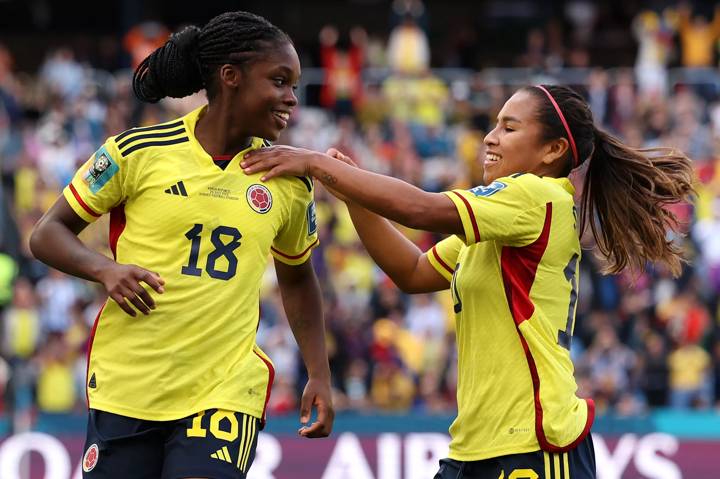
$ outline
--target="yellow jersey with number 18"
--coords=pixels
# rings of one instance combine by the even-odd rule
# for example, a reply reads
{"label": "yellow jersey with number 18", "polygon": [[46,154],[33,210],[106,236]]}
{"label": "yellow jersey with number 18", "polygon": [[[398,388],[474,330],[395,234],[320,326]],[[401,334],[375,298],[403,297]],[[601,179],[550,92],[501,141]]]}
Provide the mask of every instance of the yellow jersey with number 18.
{"label": "yellow jersey with number 18", "polygon": [[530,173],[500,179],[487,186],[447,192],[462,220],[465,237],[452,236],[434,246],[427,255],[434,268],[450,281],[455,303],[459,369],[458,390],[458,415],[451,427],[450,457],[463,462],[540,450],[559,452],[573,448],[588,434],[594,415],[593,401],[578,398],[569,349],[573,329],[577,289],[577,270],[581,253],[577,230],[572,186],[568,179],[540,178]]}
{"label": "yellow jersey with number 18", "polygon": [[158,307],[147,316],[129,317],[112,299],[107,302],[96,320],[89,356],[87,388],[89,407],[135,418],[160,421],[177,419],[211,408],[232,410],[263,418],[274,373],[272,363],[254,342],[258,325],[260,283],[270,254],[280,261],[294,266],[307,261],[317,241],[312,181],[304,177],[277,178],[263,184],[259,174],[246,176],[238,165],[244,152],[264,146],[264,141],[256,137],[249,148],[235,156],[223,171],[195,140],[195,125],[205,110],[205,106],[177,120],[159,125],[132,129],[111,138],[81,167],[63,194],[75,212],[89,223],[110,212],[109,244],[117,262],[135,264],[159,274],[165,281],[165,294],[151,293]]}

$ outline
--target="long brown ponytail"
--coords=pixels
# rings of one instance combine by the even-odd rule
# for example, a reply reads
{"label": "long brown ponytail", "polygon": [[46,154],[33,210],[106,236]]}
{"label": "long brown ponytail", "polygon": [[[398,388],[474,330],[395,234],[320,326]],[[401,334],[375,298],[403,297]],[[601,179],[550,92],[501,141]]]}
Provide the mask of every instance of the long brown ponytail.
{"label": "long brown ponytail", "polygon": [[666,265],[676,277],[681,271],[682,259],[680,247],[667,236],[669,230],[678,230],[679,224],[675,214],[666,206],[688,200],[693,191],[693,171],[690,158],[670,148],[635,149],[629,147],[613,136],[599,129],[595,129],[594,151],[589,161],[581,202],[581,232],[589,225],[599,251],[609,262],[605,272],[616,274],[627,267],[638,272],[649,262],[658,262]]}
{"label": "long brown ponytail", "polygon": [[600,254],[608,260],[604,272],[615,274],[628,267],[636,272],[643,269],[648,262],[658,262],[666,265],[675,276],[680,274],[683,260],[679,246],[667,237],[669,230],[677,230],[679,226],[677,217],[667,206],[688,200],[693,191],[693,172],[691,160],[681,153],[669,148],[637,149],[629,147],[613,136],[595,127],[589,105],[579,94],[564,86],[545,85],[524,88],[538,100],[537,115],[543,127],[544,140],[571,136],[576,144],[577,160],[568,153],[566,173],[578,166],[588,162],[581,202],[580,234],[584,233],[589,225]]}

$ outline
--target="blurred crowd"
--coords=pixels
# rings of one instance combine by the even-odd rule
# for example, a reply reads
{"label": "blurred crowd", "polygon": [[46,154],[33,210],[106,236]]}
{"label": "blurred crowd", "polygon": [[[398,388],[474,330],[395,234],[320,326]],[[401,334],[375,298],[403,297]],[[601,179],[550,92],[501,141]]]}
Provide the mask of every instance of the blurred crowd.
{"label": "blurred crowd", "polygon": [[[698,177],[696,203],[672,206],[681,221],[681,233],[667,236],[682,245],[689,259],[678,279],[653,264],[640,273],[606,277],[590,243],[582,261],[579,300],[572,349],[580,395],[594,397],[600,413],[633,416],[661,407],[684,409],[720,409],[720,329],[718,319],[720,272],[720,78],[702,69],[716,69],[720,15],[699,16],[685,5],[670,10],[638,12],[631,25],[638,42],[636,68],[612,69],[588,68],[572,83],[590,102],[597,123],[636,147],[674,146],[693,158]],[[129,67],[162,42],[169,30],[158,24],[145,24],[127,34],[124,43],[132,60],[123,68],[107,72],[75,58],[72,49],[51,49],[38,72],[20,73],[13,69],[13,52],[0,46],[0,327],[0,414],[64,414],[84,410],[87,338],[97,313],[106,298],[100,287],[47,268],[30,256],[27,239],[34,223],[52,203],[80,165],[109,137],[135,125],[148,125],[174,118],[205,102],[203,95],[142,106],[132,96]],[[447,76],[431,62],[424,7],[420,1],[395,1],[393,21],[385,38],[374,38],[358,27],[344,33],[331,24],[319,31],[317,51],[310,56],[323,79],[300,90],[302,102],[280,142],[321,150],[336,146],[365,168],[395,176],[431,191],[470,187],[482,183],[483,136],[514,87],[480,69]],[[316,196],[321,243],[312,256],[324,293],[329,351],[337,409],[355,411],[449,413],[454,410],[457,372],[452,303],[448,293],[405,296],[373,263],[358,240],[343,204],[318,186]],[[277,372],[269,407],[271,416],[295,412],[305,376],[270,265],[263,284],[258,344],[273,358]],[[582,53],[583,40],[591,36],[587,2],[571,2],[581,9],[567,13],[572,49],[564,49],[551,26],[529,31],[526,51],[519,51],[511,65],[533,69],[524,83],[558,80],[567,66],[588,66],[588,55]],[[107,253],[107,222],[104,217],[81,234],[82,240]],[[403,230],[424,251],[442,237],[422,232]],[[668,65],[685,66],[681,82],[669,79]],[[581,171],[572,180],[582,181]]]}

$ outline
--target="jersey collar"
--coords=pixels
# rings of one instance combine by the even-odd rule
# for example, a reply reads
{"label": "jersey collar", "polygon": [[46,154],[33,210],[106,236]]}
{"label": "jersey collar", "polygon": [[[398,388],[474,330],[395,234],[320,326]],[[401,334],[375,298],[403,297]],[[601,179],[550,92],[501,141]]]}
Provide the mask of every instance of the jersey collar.
{"label": "jersey collar", "polygon": [[[199,118],[204,114],[207,108],[207,105],[203,105],[184,116],[183,119],[193,152],[206,163],[215,167],[214,161],[210,154],[205,151],[195,136],[194,131]],[[248,151],[257,149],[263,146],[264,140],[254,136],[249,147],[239,152],[232,158],[231,163],[237,158],[242,156]]]}

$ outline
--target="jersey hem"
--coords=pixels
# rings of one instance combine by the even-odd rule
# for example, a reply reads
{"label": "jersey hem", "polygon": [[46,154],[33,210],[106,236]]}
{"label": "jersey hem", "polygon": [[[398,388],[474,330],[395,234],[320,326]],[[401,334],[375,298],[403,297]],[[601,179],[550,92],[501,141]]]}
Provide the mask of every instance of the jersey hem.
{"label": "jersey hem", "polygon": [[542,451],[539,444],[534,445],[521,448],[516,447],[510,448],[503,448],[493,449],[485,452],[477,453],[470,453],[464,454],[450,451],[448,457],[453,460],[465,462],[482,460],[504,456],[514,454],[521,454],[539,451]]}
{"label": "jersey hem", "polygon": [[170,412],[163,414],[151,413],[147,411],[115,405],[91,399],[88,409],[94,409],[132,418],[151,421],[172,421],[188,417],[209,409],[220,409],[247,414],[258,419],[262,419],[262,409],[224,402],[217,402],[201,403],[196,407],[184,411]]}

